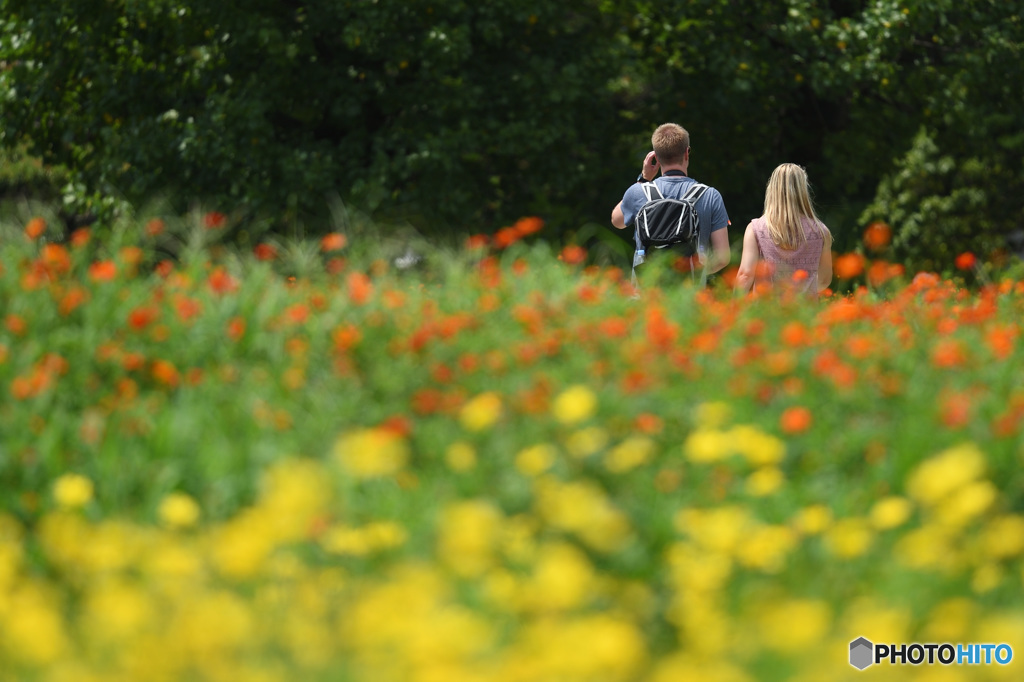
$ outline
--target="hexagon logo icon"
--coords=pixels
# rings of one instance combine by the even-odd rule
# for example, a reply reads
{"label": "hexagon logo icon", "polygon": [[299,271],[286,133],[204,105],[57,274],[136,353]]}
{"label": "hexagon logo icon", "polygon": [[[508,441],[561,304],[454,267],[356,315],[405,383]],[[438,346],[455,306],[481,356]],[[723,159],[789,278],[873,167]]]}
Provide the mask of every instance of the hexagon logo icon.
{"label": "hexagon logo icon", "polygon": [[859,637],[850,643],[849,661],[851,665],[859,670],[863,670],[873,664],[873,643],[863,637]]}

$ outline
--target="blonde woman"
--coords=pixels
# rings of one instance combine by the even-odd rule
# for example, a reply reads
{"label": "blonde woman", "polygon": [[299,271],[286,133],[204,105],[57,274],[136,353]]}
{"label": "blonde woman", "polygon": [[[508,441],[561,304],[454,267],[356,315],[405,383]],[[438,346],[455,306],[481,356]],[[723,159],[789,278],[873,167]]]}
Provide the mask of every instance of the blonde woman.
{"label": "blonde woman", "polygon": [[832,278],[832,262],[831,255],[832,237],[827,227],[817,218],[811,202],[806,173],[802,167],[786,162],[775,169],[767,185],[763,215],[749,222],[744,235],[741,260],[735,286],[738,293],[749,292],[756,281],[770,281],[773,286],[812,295],[828,287]]}

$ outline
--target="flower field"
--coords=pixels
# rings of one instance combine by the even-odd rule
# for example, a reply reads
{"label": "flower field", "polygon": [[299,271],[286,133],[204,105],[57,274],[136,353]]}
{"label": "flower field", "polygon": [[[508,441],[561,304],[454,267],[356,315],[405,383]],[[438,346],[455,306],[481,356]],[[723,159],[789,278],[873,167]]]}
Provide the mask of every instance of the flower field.
{"label": "flower field", "polygon": [[[648,288],[636,299],[622,270],[583,266],[579,247],[557,253],[522,239],[541,227],[531,220],[405,269],[336,233],[305,245],[310,266],[298,275],[283,265],[287,245],[262,243],[251,254],[201,247],[167,259],[165,226],[157,218],[99,238],[85,229],[63,237],[38,219],[0,230],[0,677],[17,681],[607,682],[1021,679],[1024,669],[1024,370],[1024,283],[1000,277],[968,289],[929,273],[903,277],[898,268],[851,254],[836,260],[837,275],[866,285],[810,303],[768,296],[740,300],[721,289]],[[1008,665],[876,665],[860,672],[848,663],[849,643],[860,636],[877,643],[1006,643],[1016,654]],[[225,216],[207,213],[195,230],[224,230]]]}

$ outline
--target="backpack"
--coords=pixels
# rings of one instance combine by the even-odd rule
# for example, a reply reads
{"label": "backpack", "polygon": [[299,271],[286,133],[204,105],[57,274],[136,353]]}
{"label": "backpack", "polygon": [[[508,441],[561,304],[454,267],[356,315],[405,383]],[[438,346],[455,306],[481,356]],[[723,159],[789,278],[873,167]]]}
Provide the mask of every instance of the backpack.
{"label": "backpack", "polygon": [[680,199],[665,198],[653,181],[641,184],[648,201],[639,210],[633,223],[634,227],[635,251],[633,265],[633,278],[635,283],[635,268],[646,261],[646,252],[652,248],[663,248],[676,244],[692,244],[696,250],[699,234],[699,218],[694,205],[709,187],[700,183],[693,184]]}

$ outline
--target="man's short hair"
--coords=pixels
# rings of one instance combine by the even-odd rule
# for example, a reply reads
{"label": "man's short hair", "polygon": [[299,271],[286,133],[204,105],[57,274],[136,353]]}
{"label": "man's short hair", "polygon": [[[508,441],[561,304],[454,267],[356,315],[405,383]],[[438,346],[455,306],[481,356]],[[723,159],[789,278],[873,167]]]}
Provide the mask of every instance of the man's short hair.
{"label": "man's short hair", "polygon": [[683,162],[689,146],[689,133],[680,125],[673,123],[666,123],[659,126],[652,135],[652,146],[660,165],[677,165]]}

